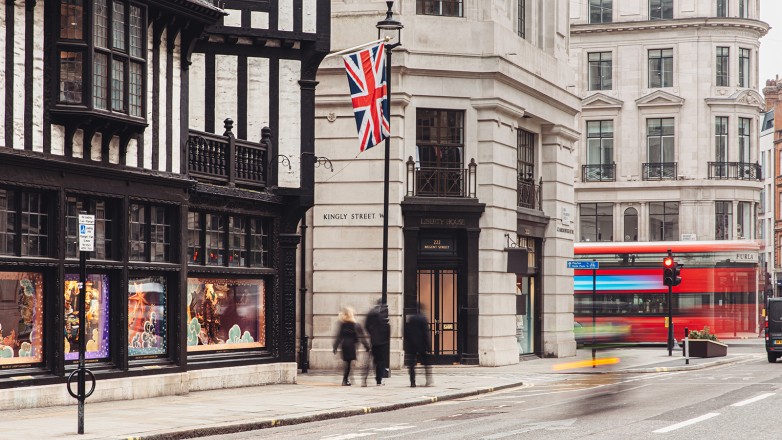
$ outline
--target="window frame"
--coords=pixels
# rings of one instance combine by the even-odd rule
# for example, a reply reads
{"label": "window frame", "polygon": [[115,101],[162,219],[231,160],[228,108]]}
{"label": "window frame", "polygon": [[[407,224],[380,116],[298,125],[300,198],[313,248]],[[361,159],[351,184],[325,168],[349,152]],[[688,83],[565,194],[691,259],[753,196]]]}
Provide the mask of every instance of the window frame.
{"label": "window frame", "polygon": [[[652,89],[665,88],[669,88],[674,86],[674,48],[659,48],[657,49],[648,49],[647,53],[648,75],[648,88]],[[659,77],[659,85],[653,84],[653,72]],[[667,71],[670,75],[666,76]],[[670,55],[666,54],[670,51]],[[655,67],[652,66],[655,62]],[[668,70],[665,69],[669,66]]]}
{"label": "window frame", "polygon": [[730,47],[718,46],[716,49],[715,81],[717,87],[730,87]]}
{"label": "window frame", "polygon": [[517,0],[517,10],[516,31],[517,35],[523,39],[526,39],[527,7],[526,0]]}
{"label": "window frame", "polygon": [[[0,210],[0,216],[5,218],[6,231],[0,232],[0,239],[2,243],[0,247],[0,256],[26,257],[53,257],[52,241],[55,215],[53,196],[43,191],[30,190],[23,188],[0,187],[0,191],[6,191],[7,200],[12,199],[6,205],[6,209]],[[38,217],[38,233],[32,233],[29,219],[25,225],[25,217],[34,217]],[[29,211],[31,194],[37,196],[38,200],[39,211]],[[31,242],[36,241],[32,238],[37,237],[36,246],[37,252],[31,252]],[[40,245],[42,236],[44,244]]]}
{"label": "window frame", "polygon": [[[464,17],[464,0],[416,0],[416,15],[424,15],[446,17]],[[452,7],[453,9],[446,11],[447,7],[446,6]]]}
{"label": "window frame", "polygon": [[716,7],[715,16],[719,18],[729,17],[728,16],[729,11],[728,0],[716,0]]}
{"label": "window frame", "polygon": [[738,117],[738,162],[744,164],[749,164],[751,160],[751,155],[752,147],[751,143],[752,137],[751,135],[752,131],[752,118]]}
{"label": "window frame", "polygon": [[[649,0],[649,20],[656,20],[673,19],[673,0]],[[658,11],[659,16],[654,15]]]}
{"label": "window frame", "polygon": [[[588,74],[588,89],[591,91],[608,90],[612,90],[613,84],[612,80],[613,54],[611,51],[605,51],[601,52],[587,52]],[[594,81],[596,76],[599,81]],[[608,59],[604,59],[607,55]]]}
{"label": "window frame", "polygon": [[715,240],[733,240],[733,201],[717,200],[715,203]]}
{"label": "window frame", "polygon": [[[649,233],[650,241],[679,241],[679,230],[680,202],[676,201],[658,201],[653,202],[649,202]],[[654,230],[656,220],[662,229],[659,235]],[[658,206],[662,208],[661,212],[654,212]],[[663,216],[657,221],[654,216]],[[667,226],[669,223],[672,230],[668,230]],[[672,211],[675,205],[675,214],[668,210]]]}
{"label": "window frame", "polygon": [[[186,223],[187,231],[187,257],[188,266],[200,268],[263,269],[273,268],[271,243],[273,224],[273,219],[269,217],[263,217],[237,213],[219,212],[197,209],[189,209]],[[234,248],[231,243],[232,233],[230,228],[231,218],[241,218],[243,225],[242,239],[244,247],[240,251],[240,264],[232,264],[231,253]],[[220,248],[212,247],[207,235],[216,233],[220,243]],[[209,219],[219,219],[218,223],[219,229],[207,227]],[[217,255],[216,261],[211,263],[207,259],[210,250],[215,250]],[[254,264],[255,256],[260,254],[260,264]],[[196,228],[192,227],[196,218],[201,226]],[[261,243],[260,251],[255,247],[258,239]],[[254,232],[259,224],[261,225],[261,233]]]}
{"label": "window frame", "polygon": [[[416,144],[421,168],[434,168],[465,169],[465,119],[466,115],[464,110],[427,108],[417,108],[416,113]],[[427,160],[429,149],[432,149],[431,153],[434,158],[434,161]],[[459,155],[459,161],[452,160],[455,152]],[[429,129],[429,135],[425,139],[424,134]],[[424,124],[425,121],[430,121],[431,125]],[[446,161],[445,158],[452,158]]]}
{"label": "window frame", "polygon": [[729,162],[729,116],[715,116],[715,161],[721,163]]}
{"label": "window frame", "polygon": [[[587,128],[586,132],[586,165],[610,165],[614,163],[613,157],[614,151],[614,136],[615,132],[614,127],[614,122],[611,118],[606,120],[594,120],[586,121]],[[599,145],[597,145],[599,161],[598,163],[594,163],[590,153],[593,148],[590,141],[596,139]],[[597,136],[592,136],[590,130],[590,126],[594,126],[594,124],[598,124],[598,129]],[[610,149],[610,159],[608,162],[604,161],[607,149]],[[610,125],[610,136],[603,135],[608,132],[608,130],[604,129],[604,125]],[[605,146],[606,141],[610,141],[610,147]]]}
{"label": "window frame", "polygon": [[738,0],[739,2],[739,6],[738,17],[741,18],[748,18],[749,8],[749,0]]}
{"label": "window frame", "polygon": [[[104,246],[109,245],[108,253],[105,247],[102,251],[105,258],[101,257],[97,248],[92,254],[93,259],[112,261],[121,261],[120,244],[121,240],[119,236],[120,226],[124,221],[123,217],[119,215],[121,211],[121,200],[108,197],[96,197],[75,193],[70,194],[66,193],[65,210],[65,237],[64,254],[67,259],[79,259],[78,242],[78,216],[82,211],[95,216],[95,243],[103,242]],[[76,211],[74,216],[69,215],[68,210],[72,200],[76,202]],[[99,202],[104,202],[104,217],[102,218],[97,214]],[[70,235],[68,229],[69,221],[75,225],[76,234]],[[104,238],[99,238],[100,223],[104,223]],[[87,209],[78,210],[78,204],[87,205]],[[69,252],[69,244],[73,244],[73,253]],[[110,232],[111,238],[105,238]],[[110,222],[107,229],[105,223]]]}
{"label": "window frame", "polygon": [[738,83],[738,87],[749,88],[751,83],[750,79],[751,69],[751,49],[747,48],[743,48],[739,47],[739,60]]}
{"label": "window frame", "polygon": [[[53,54],[53,62],[55,66],[51,89],[55,96],[52,101],[54,114],[87,113],[106,119],[127,121],[137,126],[145,124],[147,113],[147,72],[149,60],[148,45],[148,27],[149,23],[147,4],[133,0],[84,0],[81,11],[82,29],[80,38],[65,38],[61,36],[63,18],[60,10],[54,13],[56,23],[54,31]],[[81,54],[79,102],[62,99],[63,89],[62,75],[63,71],[62,55],[65,51]],[[101,1],[105,1],[106,15],[105,37],[107,47],[102,47],[96,41],[96,11]],[[123,8],[123,29],[121,33],[115,33],[114,4],[121,4]],[[113,84],[121,85],[121,108],[115,109],[113,103]],[[123,66],[121,82],[117,84],[113,67],[117,62]],[[97,79],[97,61],[102,57],[105,61],[102,80]],[[98,104],[99,94],[96,87],[101,84],[104,95],[105,108]],[[122,35],[124,48],[114,46],[114,36]],[[132,80],[138,80],[138,93],[131,93]],[[131,28],[138,29],[138,34],[132,33]],[[132,15],[134,10],[138,10],[138,16]],[[132,43],[138,41],[137,45]]]}
{"label": "window frame", "polygon": [[[671,163],[675,162],[676,152],[676,121],[674,117],[655,117],[646,119],[647,154],[647,162],[652,164]],[[660,139],[660,154],[659,161],[655,162],[652,160],[651,149],[651,139]],[[660,121],[660,134],[651,135],[650,122],[655,121],[655,120]],[[672,144],[670,147],[670,158],[666,154],[665,139],[672,139]],[[670,120],[671,122],[670,126],[672,130],[672,134],[666,134],[665,127],[662,122]]]}
{"label": "window frame", "polygon": [[[131,200],[128,215],[128,240],[127,244],[129,261],[140,262],[173,263],[177,260],[175,256],[176,242],[176,235],[174,231],[175,208],[171,206],[135,201]],[[134,210],[134,205],[143,208],[143,214],[144,218],[137,222],[133,221],[132,217]],[[153,223],[156,209],[162,209],[165,223]],[[139,225],[141,240],[133,240],[133,232],[134,224]],[[140,257],[133,250],[134,242],[140,243],[143,247]],[[163,242],[156,241],[155,237],[159,227],[163,227]],[[156,251],[157,247],[163,245],[163,258],[159,259]]]}
{"label": "window frame", "polygon": [[[607,23],[612,23],[613,5],[613,0],[589,0],[588,6],[589,10],[588,15],[590,24]],[[596,15],[599,20],[592,20]]]}
{"label": "window frame", "polygon": [[[613,219],[614,203],[609,203],[594,202],[592,203],[579,203],[579,233],[581,242],[589,242],[588,238],[585,233],[585,219],[592,219],[592,223],[594,230],[590,232],[589,238],[594,237],[594,242],[609,242],[613,241]],[[607,240],[602,239],[601,225],[607,225],[611,224]],[[592,213],[585,213],[586,208],[590,208]],[[608,214],[604,214],[607,210]]]}

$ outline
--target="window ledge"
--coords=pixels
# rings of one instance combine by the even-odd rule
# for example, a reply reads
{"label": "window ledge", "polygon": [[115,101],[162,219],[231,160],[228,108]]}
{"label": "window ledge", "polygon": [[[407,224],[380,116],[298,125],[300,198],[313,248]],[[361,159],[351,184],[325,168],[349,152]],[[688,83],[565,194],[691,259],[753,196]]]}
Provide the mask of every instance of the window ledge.
{"label": "window ledge", "polygon": [[148,125],[144,118],[130,116],[96,110],[92,110],[82,106],[71,107],[58,106],[51,108],[52,122],[56,124],[61,124],[73,129],[96,130],[94,131],[103,130],[108,127],[110,131],[120,131],[125,132],[130,130],[136,133],[142,132]]}

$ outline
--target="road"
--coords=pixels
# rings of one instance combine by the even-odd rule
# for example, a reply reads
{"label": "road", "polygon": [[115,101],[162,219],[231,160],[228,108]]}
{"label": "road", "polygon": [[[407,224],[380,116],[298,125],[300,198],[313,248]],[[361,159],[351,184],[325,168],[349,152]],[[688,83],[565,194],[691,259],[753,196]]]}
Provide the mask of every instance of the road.
{"label": "road", "polygon": [[761,350],[754,358],[735,364],[694,371],[638,374],[578,374],[574,375],[542,374],[528,379],[528,385],[496,393],[401,410],[215,437],[210,439],[238,439],[261,438],[317,440],[381,439],[418,439],[425,438],[448,439],[569,439],[580,438],[603,439],[710,439],[737,438],[768,439],[779,438],[779,410],[782,406],[782,362],[770,365]]}

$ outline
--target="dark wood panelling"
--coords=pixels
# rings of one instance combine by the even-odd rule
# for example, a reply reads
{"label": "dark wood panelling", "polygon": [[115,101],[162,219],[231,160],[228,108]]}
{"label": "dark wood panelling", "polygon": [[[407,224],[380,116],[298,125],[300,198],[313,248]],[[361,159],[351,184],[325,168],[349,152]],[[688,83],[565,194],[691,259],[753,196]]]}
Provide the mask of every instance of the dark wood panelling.
{"label": "dark wood panelling", "polygon": [[160,22],[156,22],[153,26],[153,52],[152,56],[153,60],[152,91],[152,121],[150,121],[152,130],[151,161],[151,168],[157,171],[159,163],[160,137],[160,102],[162,98],[160,94],[160,82],[161,78],[160,65],[160,56],[161,36],[164,29],[164,24]]}
{"label": "dark wood panelling", "polygon": [[245,55],[239,55],[238,59],[237,78],[236,92],[237,96],[237,137],[240,139],[247,139],[248,113],[248,57]]}
{"label": "dark wood panelling", "polygon": [[172,162],[174,140],[172,139],[173,135],[173,84],[174,69],[173,68],[173,53],[175,46],[177,32],[170,28],[167,34],[166,73],[166,133],[166,171],[169,172],[173,171]]}
{"label": "dark wood panelling", "polygon": [[293,20],[294,20],[293,25],[294,32],[302,32],[303,28],[302,20],[303,14],[303,9],[302,0],[293,0],[293,15],[294,13]]}
{"label": "dark wood panelling", "polygon": [[215,133],[215,109],[216,97],[215,74],[215,55],[213,51],[212,53],[207,53],[205,57],[205,89],[204,104],[205,130],[206,132]]}

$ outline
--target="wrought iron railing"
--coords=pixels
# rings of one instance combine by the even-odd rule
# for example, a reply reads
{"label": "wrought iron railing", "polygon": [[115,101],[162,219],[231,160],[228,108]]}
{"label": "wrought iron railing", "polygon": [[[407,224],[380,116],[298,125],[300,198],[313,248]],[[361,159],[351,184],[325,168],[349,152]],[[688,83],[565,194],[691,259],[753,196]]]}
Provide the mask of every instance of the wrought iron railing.
{"label": "wrought iron railing", "polygon": [[236,139],[232,131],[233,123],[232,119],[225,119],[225,132],[222,136],[193,130],[189,130],[188,143],[188,167],[190,175],[200,180],[204,180],[213,183],[222,183],[231,186],[238,186],[257,188],[265,188],[267,184],[269,175],[269,152],[271,144],[271,134],[268,128],[262,129],[262,139],[260,143],[256,143]]}
{"label": "wrought iron railing", "polygon": [[738,180],[762,180],[762,175],[761,166],[757,163],[733,162],[708,162],[708,179],[715,179]]}
{"label": "wrought iron railing", "polygon": [[407,173],[408,179],[407,196],[430,197],[453,197],[476,198],[476,176],[477,164],[472,158],[467,169],[444,167],[418,167],[412,157],[408,158],[407,165]]}
{"label": "wrought iron railing", "polygon": [[542,187],[542,178],[540,179],[538,184],[536,185],[534,179],[517,179],[517,194],[518,202],[517,206],[530,209],[543,210],[540,203],[541,199],[540,195]]}
{"label": "wrought iron railing", "polygon": [[616,166],[614,162],[610,164],[604,164],[582,165],[582,182],[588,182],[601,181],[611,182],[615,181],[615,174]]}
{"label": "wrought iron railing", "polygon": [[642,176],[643,180],[677,180],[677,162],[665,162],[663,163],[643,163],[643,174]]}

